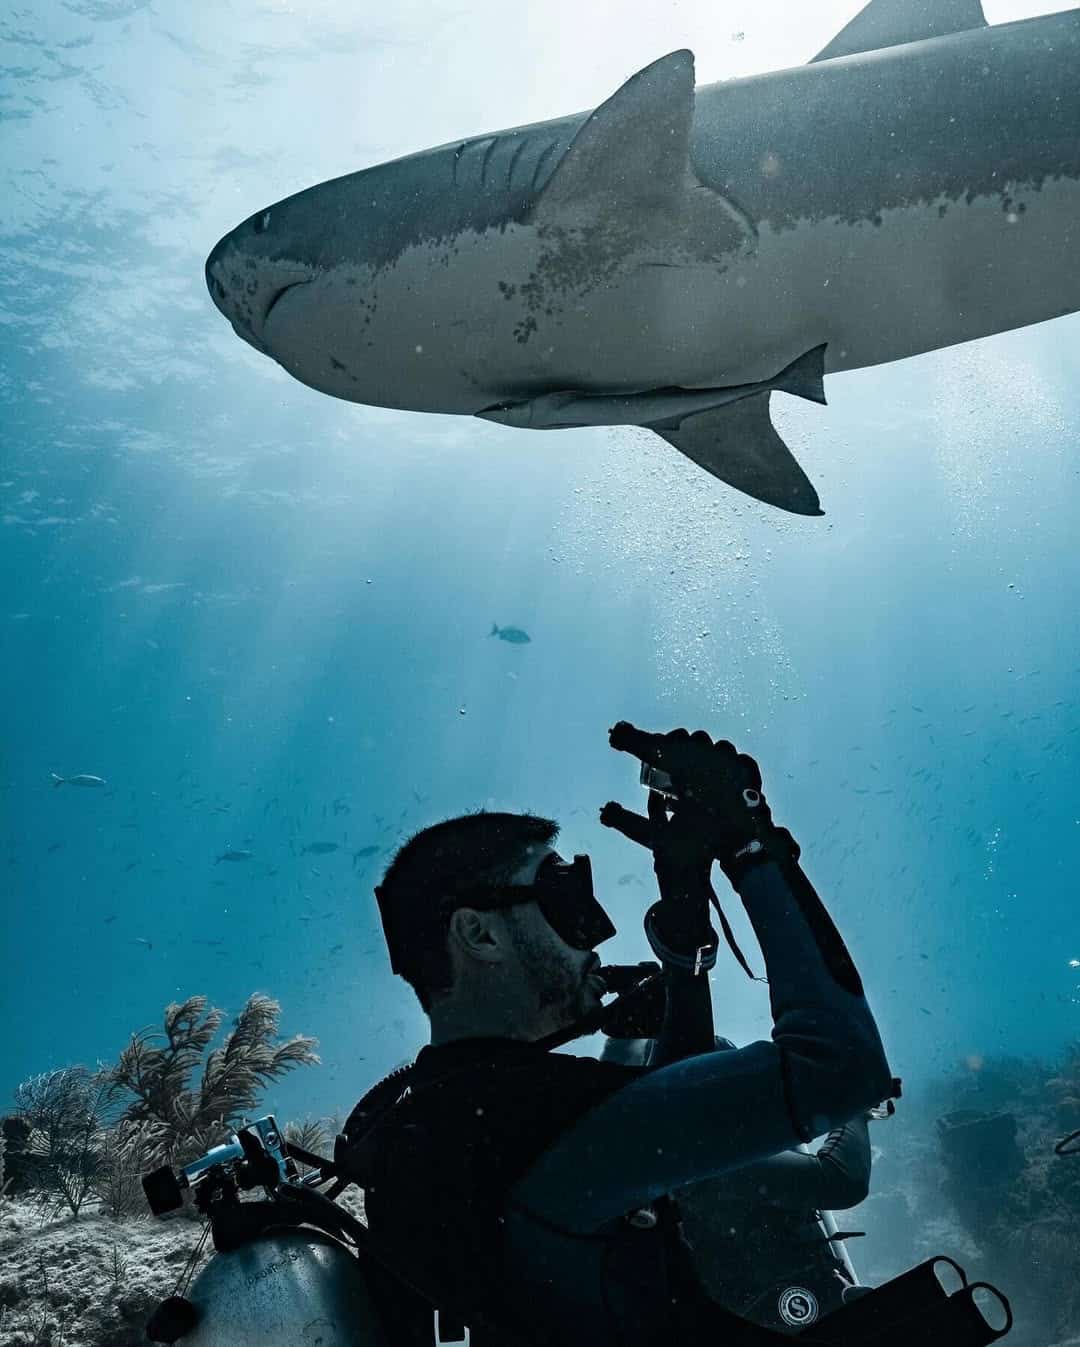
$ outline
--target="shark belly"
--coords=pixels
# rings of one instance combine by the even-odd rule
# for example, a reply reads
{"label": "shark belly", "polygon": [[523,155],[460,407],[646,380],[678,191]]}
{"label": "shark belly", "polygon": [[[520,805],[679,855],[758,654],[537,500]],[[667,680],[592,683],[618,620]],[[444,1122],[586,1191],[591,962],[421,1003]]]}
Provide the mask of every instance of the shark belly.
{"label": "shark belly", "polygon": [[409,248],[390,266],[378,270],[346,264],[320,273],[276,302],[261,336],[279,364],[300,381],[331,395],[373,405],[445,413],[472,414],[501,400],[530,397],[560,389],[618,393],[666,385],[706,387],[729,381],[731,354],[717,345],[727,284],[724,268],[629,257],[600,279],[585,268],[578,276],[552,262],[551,250],[528,224]]}

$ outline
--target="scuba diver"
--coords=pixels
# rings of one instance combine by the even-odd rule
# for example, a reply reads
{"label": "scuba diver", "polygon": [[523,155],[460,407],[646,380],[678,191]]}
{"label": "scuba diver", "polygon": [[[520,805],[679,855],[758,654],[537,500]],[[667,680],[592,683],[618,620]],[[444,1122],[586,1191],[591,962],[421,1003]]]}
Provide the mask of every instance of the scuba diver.
{"label": "scuba diver", "polygon": [[[593,892],[588,857],[565,861],[553,848],[558,825],[529,815],[476,813],[427,828],[403,847],[376,891],[393,969],[411,984],[431,1022],[431,1043],[383,1094],[363,1099],[349,1119],[336,1163],[364,1188],[371,1235],[445,1313],[473,1328],[473,1342],[639,1343],[712,1340],[726,1326],[732,1343],[747,1340],[751,1324],[724,1324],[693,1271],[670,1193],[816,1138],[897,1092],[855,967],[836,928],[802,869],[792,835],[773,823],[756,762],[703,732],[650,735],[621,722],[611,731],[611,746],[639,755],[668,791],[651,789],[647,819],[609,802],[600,821],[652,850],[660,897],[645,916],[646,936],[665,973],[664,1017],[648,1068],[549,1052],[545,1040],[598,1008],[606,988],[596,948],[616,932]],[[716,1052],[707,974],[717,958],[718,940],[709,918],[713,861],[719,864],[745,906],[766,960],[774,1027],[772,1041]]]}
{"label": "scuba diver", "polygon": [[[672,1193],[716,1180],[736,1184],[737,1172],[850,1123],[879,1100],[898,1096],[860,979],[841,937],[802,869],[792,835],[773,823],[755,761],[701,731],[651,735],[621,721],[610,732],[611,747],[638,756],[649,792],[647,817],[609,802],[599,820],[652,852],[660,896],[645,915],[645,934],[660,964],[602,968],[596,949],[616,932],[594,893],[588,857],[565,861],[554,849],[558,824],[529,814],[475,813],[426,828],[403,845],[375,890],[393,969],[412,984],[431,1022],[431,1044],[375,1086],[355,1106],[327,1161],[290,1140],[271,1115],[254,1121],[179,1171],[166,1165],[142,1178],[147,1200],[158,1216],[181,1210],[189,1195],[207,1223],[188,1264],[146,1327],[151,1341],[202,1347],[420,1347],[467,1338],[476,1347],[640,1347],[769,1346],[790,1338],[711,1299],[694,1265]],[[814,1320],[799,1336],[810,1347],[981,1347],[1007,1334],[1013,1321],[1006,1299],[940,1255]],[[765,958],[774,1026],[771,1041],[716,1050],[708,976],[719,951],[709,907],[732,940],[709,876],[717,861],[744,905]],[[628,1064],[552,1051],[597,1029],[618,1038],[654,1038],[647,1064]],[[994,1328],[974,1298],[981,1288],[997,1297],[1007,1322]],[[335,1200],[350,1183],[363,1189],[365,1222]],[[211,1233],[216,1253],[192,1281],[202,1247]],[[948,1293],[938,1267],[958,1273],[963,1288]],[[265,1202],[240,1196],[261,1187]]]}
{"label": "scuba diver", "polygon": [[[869,1289],[860,1285],[842,1241],[859,1232],[839,1232],[831,1213],[855,1207],[868,1196],[871,1167],[869,1120],[891,1116],[894,1110],[892,1101],[861,1113],[829,1132],[815,1154],[802,1146],[673,1192],[696,1273],[710,1297],[743,1317],[790,1335]],[[604,1045],[601,1060],[647,1065],[656,1040],[611,1038]],[[716,1050],[735,1048],[730,1039],[715,1038]]]}

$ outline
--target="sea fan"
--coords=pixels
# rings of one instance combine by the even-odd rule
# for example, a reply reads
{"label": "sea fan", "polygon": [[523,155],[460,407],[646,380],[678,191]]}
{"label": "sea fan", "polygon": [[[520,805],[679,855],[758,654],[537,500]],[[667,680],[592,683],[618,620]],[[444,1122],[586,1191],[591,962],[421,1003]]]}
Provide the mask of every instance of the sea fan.
{"label": "sea fan", "polygon": [[[148,1028],[134,1035],[110,1074],[114,1092],[135,1095],[122,1114],[123,1121],[151,1124],[143,1139],[159,1163],[186,1163],[222,1140],[230,1127],[255,1110],[260,1090],[298,1065],[318,1064],[315,1039],[299,1035],[277,1045],[280,1005],[267,995],[252,994],[222,1044],[203,1057],[225,1019],[224,1011],[209,1007],[206,997],[196,996],[166,1007],[163,1034]],[[203,1072],[197,1086],[192,1077],[201,1063]]]}
{"label": "sea fan", "polygon": [[67,1206],[76,1218],[93,1186],[101,1166],[111,1090],[110,1073],[92,1072],[80,1065],[40,1074],[18,1085],[15,1096],[17,1114],[29,1128],[25,1148],[30,1185],[47,1207],[58,1209]]}
{"label": "sea fan", "polygon": [[[309,1152],[322,1158],[328,1158],[333,1150],[333,1139],[336,1129],[332,1129],[328,1120],[308,1118],[299,1122],[289,1122],[285,1128],[286,1140]],[[311,1168],[299,1161],[298,1166],[301,1175],[308,1173]]]}

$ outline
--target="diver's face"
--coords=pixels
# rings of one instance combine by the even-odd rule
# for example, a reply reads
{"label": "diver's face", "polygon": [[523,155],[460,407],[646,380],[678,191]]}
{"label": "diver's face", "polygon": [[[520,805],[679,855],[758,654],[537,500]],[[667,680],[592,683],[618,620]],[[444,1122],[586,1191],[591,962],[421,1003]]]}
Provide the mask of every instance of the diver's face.
{"label": "diver's face", "polygon": [[[503,913],[524,981],[534,1001],[537,1012],[552,1030],[569,1024],[599,1007],[605,986],[598,975],[601,961],[595,950],[579,950],[570,945],[552,928],[536,902],[517,904]],[[532,884],[539,865],[554,849],[537,845],[514,878],[514,884]]]}

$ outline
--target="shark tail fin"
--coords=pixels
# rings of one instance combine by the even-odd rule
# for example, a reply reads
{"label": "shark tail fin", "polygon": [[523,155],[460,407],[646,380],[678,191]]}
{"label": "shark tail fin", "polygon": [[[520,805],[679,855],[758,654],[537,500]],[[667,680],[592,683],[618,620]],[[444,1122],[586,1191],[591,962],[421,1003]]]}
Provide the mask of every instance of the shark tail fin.
{"label": "shark tail fin", "polygon": [[489,633],[489,637],[494,636],[499,634],[499,629],[497,625],[493,621],[491,630]]}
{"label": "shark tail fin", "polygon": [[769,408],[770,392],[766,391],[686,418],[677,428],[653,429],[686,456],[717,478],[756,499],[792,513],[807,516],[823,515],[815,488],[771,423]]}
{"label": "shark tail fin", "polygon": [[768,387],[824,405],[826,401],[823,383],[825,343],[811,349],[794,361],[771,380]]}
{"label": "shark tail fin", "polygon": [[54,788],[65,784],[66,779],[55,773],[50,773],[50,775]]}

